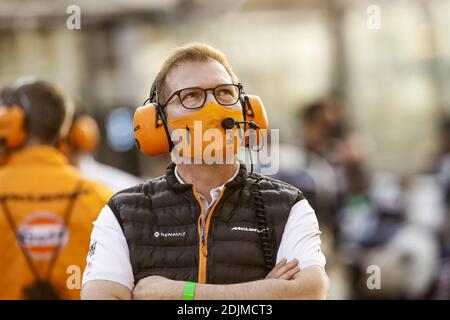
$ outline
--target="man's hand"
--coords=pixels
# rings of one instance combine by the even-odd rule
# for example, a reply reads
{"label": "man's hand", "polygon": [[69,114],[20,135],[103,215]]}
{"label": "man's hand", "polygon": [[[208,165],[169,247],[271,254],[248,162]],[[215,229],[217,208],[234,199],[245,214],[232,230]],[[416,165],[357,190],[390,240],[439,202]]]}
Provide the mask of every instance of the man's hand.
{"label": "man's hand", "polygon": [[134,300],[178,300],[182,299],[184,288],[184,282],[171,280],[160,276],[150,276],[140,280],[136,285],[132,293]]}
{"label": "man's hand", "polygon": [[[133,291],[133,299],[138,300],[159,300],[163,299],[176,300],[182,298],[184,289],[184,281],[175,281],[159,276],[149,276],[139,281]],[[298,267],[298,260],[295,259],[288,263],[286,259],[283,258],[266,277],[266,279],[277,279],[290,280],[301,270]]]}
{"label": "man's hand", "polygon": [[298,268],[298,263],[299,263],[297,259],[292,260],[291,262],[287,263],[287,259],[283,258],[272,270],[265,278],[266,279],[276,279],[291,280],[300,270],[299,266]]}
{"label": "man's hand", "polygon": [[[287,263],[281,260],[269,274],[266,279],[244,283],[223,285],[201,284],[197,284],[195,299],[205,300],[208,299],[225,299],[229,300],[244,299],[324,299],[328,288],[328,279],[323,268],[316,266],[311,266],[299,271],[297,259]],[[151,276],[141,279],[137,284],[133,292],[133,299],[140,300],[175,300],[182,299],[184,288],[184,281],[178,281],[172,280],[159,276]]]}
{"label": "man's hand", "polygon": [[123,285],[113,281],[103,280],[93,280],[86,283],[83,287],[81,291],[81,299],[84,300],[131,300],[132,296],[130,289]]}

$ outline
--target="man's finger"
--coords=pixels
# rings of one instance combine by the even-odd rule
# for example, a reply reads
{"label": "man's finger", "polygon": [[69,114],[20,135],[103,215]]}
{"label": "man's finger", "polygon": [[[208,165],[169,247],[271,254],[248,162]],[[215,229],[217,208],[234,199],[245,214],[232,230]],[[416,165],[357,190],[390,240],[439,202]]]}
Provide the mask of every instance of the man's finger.
{"label": "man's finger", "polygon": [[299,267],[295,267],[284,274],[280,277],[280,279],[287,280],[291,280],[300,270],[300,268]]}
{"label": "man's finger", "polygon": [[290,262],[284,265],[275,271],[274,278],[279,278],[288,271],[298,266],[298,261],[299,260],[295,259]]}
{"label": "man's finger", "polygon": [[273,276],[277,270],[287,263],[287,259],[285,258],[283,258],[279,263],[275,265],[275,266],[269,273],[266,277],[266,279],[273,278]]}

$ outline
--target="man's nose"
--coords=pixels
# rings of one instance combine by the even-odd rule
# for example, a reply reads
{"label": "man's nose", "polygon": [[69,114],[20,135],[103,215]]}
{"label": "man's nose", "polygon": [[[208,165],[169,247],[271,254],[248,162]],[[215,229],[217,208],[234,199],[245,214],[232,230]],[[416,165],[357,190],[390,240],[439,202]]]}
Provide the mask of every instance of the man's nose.
{"label": "man's nose", "polygon": [[206,93],[206,98],[204,106],[205,106],[209,103],[212,102],[216,103],[217,102],[212,91],[208,90]]}

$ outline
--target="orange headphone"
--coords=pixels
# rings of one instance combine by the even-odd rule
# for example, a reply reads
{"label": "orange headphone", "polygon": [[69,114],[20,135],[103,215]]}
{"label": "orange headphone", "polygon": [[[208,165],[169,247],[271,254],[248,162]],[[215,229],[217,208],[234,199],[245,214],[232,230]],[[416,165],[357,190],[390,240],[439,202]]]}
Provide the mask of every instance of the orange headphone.
{"label": "orange headphone", "polygon": [[25,118],[26,118],[24,110],[19,106],[15,105],[13,106],[0,106],[0,142],[9,150],[14,149],[20,146],[27,139],[27,134],[25,128]]}
{"label": "orange headphone", "polygon": [[[26,110],[29,109],[29,102],[27,97],[21,91],[24,86],[20,85],[7,90],[8,91],[6,97],[0,103],[0,143],[8,150],[12,150],[21,146],[27,138],[26,123]],[[16,103],[12,103],[9,101],[9,97],[17,93],[19,96],[20,106]]]}
{"label": "orange headphone", "polygon": [[[173,142],[171,141],[167,125],[167,120],[163,108],[156,99],[156,84],[153,83],[149,99],[145,101],[143,106],[138,108],[135,112],[134,117],[134,132],[136,143],[141,152],[150,156],[155,156],[165,154],[171,151],[173,147]],[[256,124],[256,126],[249,125],[256,129],[256,137],[259,137],[259,129],[268,129],[268,121],[266,112],[263,104],[259,96],[246,95],[243,91],[239,99],[242,107],[243,117],[245,122],[244,126],[251,124]]]}
{"label": "orange headphone", "polygon": [[78,151],[89,153],[93,152],[98,146],[100,141],[100,131],[95,119],[90,116],[86,115],[79,115],[81,116],[76,116],[68,133],[67,137],[60,142],[59,148],[64,154],[68,154],[68,149],[74,149]]}

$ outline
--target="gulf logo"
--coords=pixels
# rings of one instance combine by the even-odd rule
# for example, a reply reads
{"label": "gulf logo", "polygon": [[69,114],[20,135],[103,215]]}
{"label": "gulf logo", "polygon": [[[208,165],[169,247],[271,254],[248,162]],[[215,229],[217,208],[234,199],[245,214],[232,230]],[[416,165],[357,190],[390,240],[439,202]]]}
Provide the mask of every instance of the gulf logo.
{"label": "gulf logo", "polygon": [[69,233],[61,218],[54,214],[49,212],[36,212],[27,217],[20,225],[17,231],[20,245],[28,252],[33,259],[40,260],[50,260],[54,254],[56,249],[60,246],[63,248],[67,242]]}

